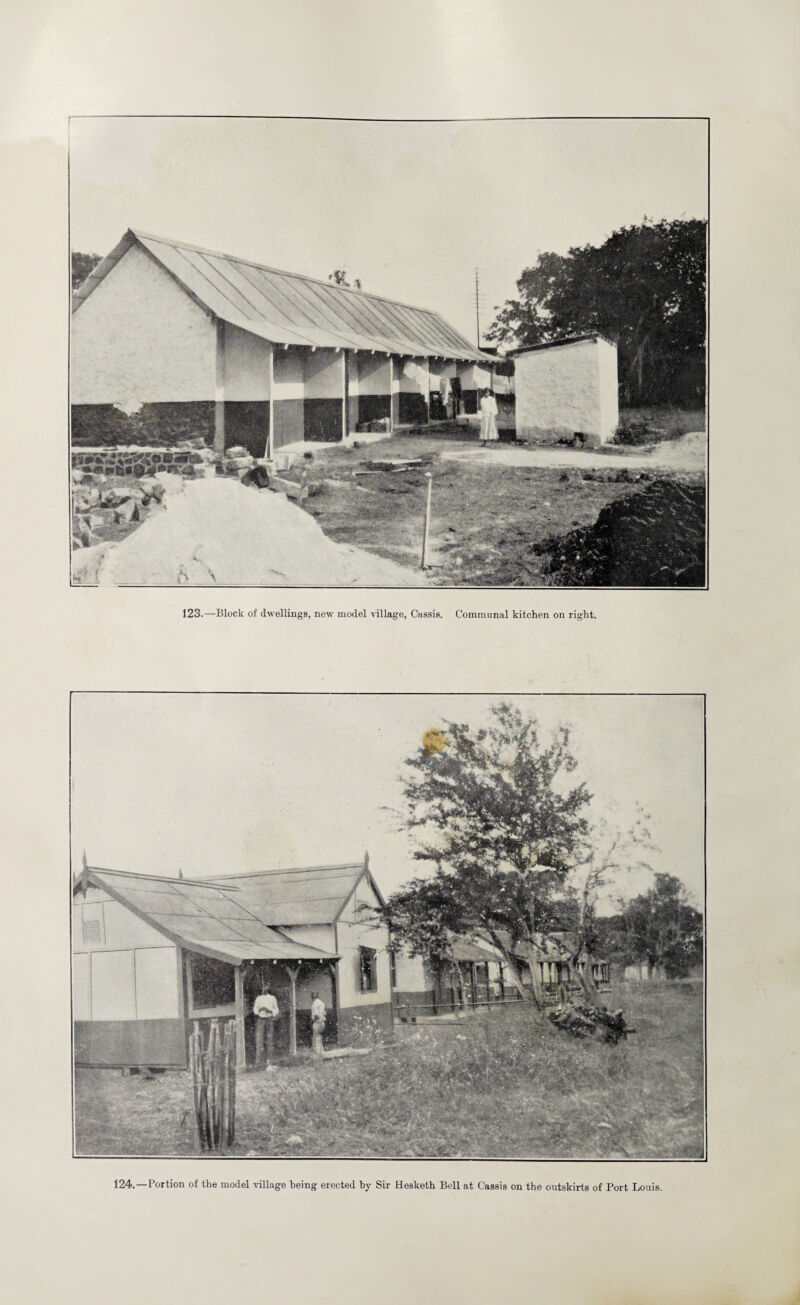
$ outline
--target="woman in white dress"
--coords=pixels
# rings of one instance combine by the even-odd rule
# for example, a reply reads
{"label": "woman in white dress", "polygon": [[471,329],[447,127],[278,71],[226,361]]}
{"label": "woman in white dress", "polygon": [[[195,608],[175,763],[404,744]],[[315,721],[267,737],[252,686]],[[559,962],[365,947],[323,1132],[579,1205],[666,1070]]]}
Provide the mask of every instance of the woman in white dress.
{"label": "woman in white dress", "polygon": [[483,392],[480,403],[481,421],[480,440],[481,444],[485,445],[499,440],[499,436],[497,424],[497,416],[498,410],[496,400],[487,387]]}

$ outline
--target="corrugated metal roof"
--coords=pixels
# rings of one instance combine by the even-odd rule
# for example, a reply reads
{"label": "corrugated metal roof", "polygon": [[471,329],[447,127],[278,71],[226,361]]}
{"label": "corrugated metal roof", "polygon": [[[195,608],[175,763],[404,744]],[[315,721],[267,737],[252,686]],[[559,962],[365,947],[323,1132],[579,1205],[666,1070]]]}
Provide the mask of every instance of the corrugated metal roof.
{"label": "corrugated metal roof", "polygon": [[277,344],[357,349],[417,357],[440,357],[459,360],[493,362],[435,312],[367,293],[144,232],[128,230],[112,252],[94,270],[74,294],[74,308],[78,308],[133,244],[140,246],[164,267],[202,307],[214,316]]}
{"label": "corrugated metal roof", "polygon": [[381,895],[364,862],[340,865],[268,870],[214,879],[215,883],[236,888],[243,903],[256,915],[267,923],[276,925],[327,924],[336,922],[362,877],[367,875],[380,901]]}
{"label": "corrugated metal roof", "polygon": [[229,888],[212,883],[148,876],[88,867],[86,873],[87,881],[103,889],[136,914],[182,946],[235,964],[242,959],[309,960],[337,959],[334,954],[295,940],[278,928],[273,927],[255,914],[235,887]]}

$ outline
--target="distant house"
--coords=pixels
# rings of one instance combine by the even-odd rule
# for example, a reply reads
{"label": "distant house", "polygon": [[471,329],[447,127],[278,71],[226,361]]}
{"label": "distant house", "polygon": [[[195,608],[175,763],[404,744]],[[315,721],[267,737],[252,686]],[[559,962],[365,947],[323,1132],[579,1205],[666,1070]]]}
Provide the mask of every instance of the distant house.
{"label": "distant house", "polygon": [[619,420],[617,365],[617,346],[599,333],[515,349],[516,438],[546,444],[566,440],[594,447],[605,443],[615,435]]}
{"label": "distant house", "polygon": [[169,444],[199,436],[219,450],[242,444],[257,458],[296,441],[341,441],[361,424],[385,419],[390,429],[430,422],[432,394],[438,396],[442,376],[459,379],[467,413],[477,411],[479,389],[490,384],[492,358],[475,348],[437,312],[176,241],[129,230],[74,293],[71,338],[72,445]]}
{"label": "distant house", "polygon": [[515,990],[510,982],[507,967],[500,952],[489,942],[477,936],[468,937],[456,936],[451,941],[451,958],[441,962],[413,955],[403,948],[395,948],[393,954],[392,978],[395,1013],[402,1020],[415,1019],[422,1015],[438,1015],[489,1004],[514,995]]}
{"label": "distant house", "polygon": [[276,1032],[276,1049],[295,1054],[299,1046],[310,1044],[311,991],[318,990],[329,1010],[326,1041],[346,1043],[356,1030],[374,1038],[392,1026],[392,1006],[388,931],[373,912],[384,901],[367,862],[273,871],[195,880],[124,872],[87,866],[73,886],[73,1006],[75,1063],[81,1066],[124,1066],[183,1067],[187,1062],[187,1039],[193,1020],[234,1019],[240,1065],[252,1062],[254,1050],[253,1002],[265,979],[277,996],[281,1016]]}
{"label": "distant house", "polygon": [[[454,936],[451,947],[452,959],[439,963],[396,949],[393,956],[393,996],[396,1014],[402,1019],[415,1018],[422,1014],[436,1015],[517,998],[519,991],[508,962],[501,951],[486,937],[478,933],[468,937]],[[556,1001],[580,988],[580,976],[587,968],[596,987],[602,991],[610,985],[610,963],[594,955],[585,947],[578,948],[576,940],[566,933],[549,934],[535,934],[532,953],[524,943],[513,944],[508,936],[503,939],[523,992],[533,989],[532,965],[536,966],[538,982],[547,1001]]]}

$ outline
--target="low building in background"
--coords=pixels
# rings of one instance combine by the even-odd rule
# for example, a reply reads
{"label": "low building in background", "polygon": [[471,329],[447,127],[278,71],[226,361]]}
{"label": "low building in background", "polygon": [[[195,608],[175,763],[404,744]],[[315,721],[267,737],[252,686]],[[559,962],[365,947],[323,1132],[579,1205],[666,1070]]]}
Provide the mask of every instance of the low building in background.
{"label": "low building in background", "polygon": [[619,422],[617,360],[617,346],[601,334],[515,349],[516,438],[542,444],[570,441],[580,446],[595,447],[603,445],[614,436]]}

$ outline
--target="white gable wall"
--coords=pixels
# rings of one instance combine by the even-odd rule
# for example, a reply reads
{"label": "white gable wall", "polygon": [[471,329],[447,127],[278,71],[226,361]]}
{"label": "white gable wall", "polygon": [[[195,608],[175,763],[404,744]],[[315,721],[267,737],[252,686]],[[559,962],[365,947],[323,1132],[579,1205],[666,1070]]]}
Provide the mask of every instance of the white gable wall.
{"label": "white gable wall", "polygon": [[[386,926],[372,918],[369,909],[379,905],[378,900],[369,882],[362,880],[338,920],[336,929],[339,953],[341,957],[338,969],[339,979],[339,1003],[342,1008],[385,1004],[391,1002],[391,980],[388,931]],[[377,989],[362,993],[360,983],[360,949],[363,945],[377,951]]]}
{"label": "white gable wall", "polygon": [[215,399],[216,371],[216,327],[211,317],[147,254],[134,244],[71,316],[71,400],[73,404],[110,404],[201,401]]}
{"label": "white gable wall", "polygon": [[545,443],[581,432],[593,446],[603,444],[613,436],[618,422],[616,346],[604,340],[589,340],[537,350],[517,356],[515,370],[517,436]]}

